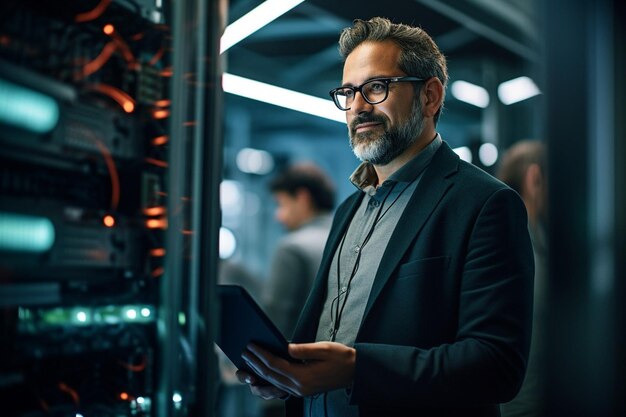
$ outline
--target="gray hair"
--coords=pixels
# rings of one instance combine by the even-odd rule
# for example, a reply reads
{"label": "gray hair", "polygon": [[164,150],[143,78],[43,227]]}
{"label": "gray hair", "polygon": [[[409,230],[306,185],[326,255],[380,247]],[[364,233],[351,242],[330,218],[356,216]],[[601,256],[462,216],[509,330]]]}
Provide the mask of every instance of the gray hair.
{"label": "gray hair", "polygon": [[[408,75],[421,77],[427,79],[434,76],[440,80],[444,88],[444,97],[448,79],[446,59],[433,40],[423,29],[403,24],[396,24],[385,18],[375,17],[367,21],[359,19],[354,20],[353,25],[344,29],[340,35],[339,44],[339,51],[344,60],[358,46],[362,43],[368,41],[380,42],[390,40],[397,44],[401,50],[401,54],[398,64],[401,70]],[[441,111],[441,107],[433,119],[436,125]]]}

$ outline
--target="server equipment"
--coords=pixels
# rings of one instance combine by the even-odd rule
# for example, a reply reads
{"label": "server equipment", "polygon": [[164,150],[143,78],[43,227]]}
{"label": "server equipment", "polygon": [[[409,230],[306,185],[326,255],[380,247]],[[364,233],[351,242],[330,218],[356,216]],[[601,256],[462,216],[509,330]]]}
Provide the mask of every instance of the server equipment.
{"label": "server equipment", "polygon": [[212,339],[212,306],[219,211],[215,204],[219,180],[219,105],[217,52],[219,22],[217,1],[175,2],[164,0],[71,0],[60,2],[5,0],[0,5],[0,338],[0,414],[4,416],[163,416],[196,414],[211,415],[213,378]]}

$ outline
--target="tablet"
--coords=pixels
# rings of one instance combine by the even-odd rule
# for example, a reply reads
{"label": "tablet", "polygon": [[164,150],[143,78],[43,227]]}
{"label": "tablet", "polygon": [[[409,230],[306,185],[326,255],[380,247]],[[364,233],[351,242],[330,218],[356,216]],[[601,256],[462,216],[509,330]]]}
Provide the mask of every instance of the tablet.
{"label": "tablet", "polygon": [[236,285],[218,285],[217,289],[220,305],[220,326],[216,338],[216,343],[237,368],[243,370],[254,373],[245,363],[241,356],[248,343],[255,343],[278,355],[290,359],[287,349],[288,343],[286,339],[251,296],[243,287]]}

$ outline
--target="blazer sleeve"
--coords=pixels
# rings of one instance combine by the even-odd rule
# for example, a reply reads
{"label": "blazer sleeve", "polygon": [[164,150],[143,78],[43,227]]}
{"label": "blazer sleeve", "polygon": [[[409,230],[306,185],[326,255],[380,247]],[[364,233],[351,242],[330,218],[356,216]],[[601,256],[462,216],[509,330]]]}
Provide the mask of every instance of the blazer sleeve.
{"label": "blazer sleeve", "polygon": [[418,404],[429,406],[464,406],[492,404],[509,401],[517,393],[524,377],[531,335],[534,263],[528,230],[526,210],[519,196],[509,188],[501,188],[487,198],[473,224],[459,270],[461,275],[458,280],[458,322],[456,334],[450,342],[426,348],[368,343],[356,343],[355,347],[357,352],[354,379],[350,400],[352,404],[367,405],[392,404],[399,407],[414,407]]}

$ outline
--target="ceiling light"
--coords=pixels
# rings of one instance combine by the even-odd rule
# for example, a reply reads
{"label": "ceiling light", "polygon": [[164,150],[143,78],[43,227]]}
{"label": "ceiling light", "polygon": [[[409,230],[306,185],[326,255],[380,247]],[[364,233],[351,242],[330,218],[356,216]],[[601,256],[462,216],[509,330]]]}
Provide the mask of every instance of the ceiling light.
{"label": "ceiling light", "polygon": [[226,73],[224,73],[222,80],[223,89],[225,92],[260,101],[282,107],[302,112],[316,116],[340,122],[345,123],[345,113],[338,110],[332,101],[282,88],[268,84]]}
{"label": "ceiling light", "polygon": [[222,259],[227,259],[231,257],[235,253],[237,246],[237,241],[235,236],[233,232],[229,229],[225,227],[220,227],[219,234],[219,257]]}
{"label": "ceiling light", "polygon": [[237,166],[242,172],[260,175],[268,174],[274,167],[274,159],[270,153],[266,151],[249,148],[243,148],[238,153],[236,157],[236,162]]}
{"label": "ceiling light", "polygon": [[537,95],[541,93],[537,86],[531,78],[523,76],[501,83],[498,87],[498,96],[502,103],[509,105],[529,98]]}
{"label": "ceiling light", "polygon": [[241,185],[239,182],[232,180],[223,180],[220,185],[220,200],[222,211],[226,213],[238,212],[243,205],[243,195],[241,189]]}
{"label": "ceiling light", "polygon": [[472,162],[472,153],[469,147],[465,146],[461,146],[463,147],[458,147],[453,149],[453,150],[462,160],[467,162],[470,163]]}
{"label": "ceiling light", "polygon": [[479,148],[478,153],[480,162],[486,167],[490,167],[497,161],[498,157],[498,149],[494,144],[490,143],[483,143]]}
{"label": "ceiling light", "polygon": [[234,45],[290,10],[305,0],[267,0],[245,15],[231,24],[227,26],[221,38],[220,49],[220,53],[224,52]]}
{"label": "ceiling light", "polygon": [[478,107],[485,108],[488,106],[490,100],[489,95],[486,89],[480,86],[464,81],[459,80],[452,83],[451,90],[453,96],[459,100]]}

